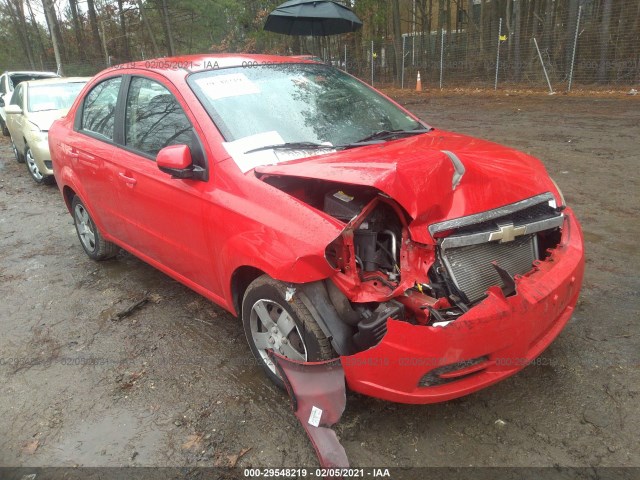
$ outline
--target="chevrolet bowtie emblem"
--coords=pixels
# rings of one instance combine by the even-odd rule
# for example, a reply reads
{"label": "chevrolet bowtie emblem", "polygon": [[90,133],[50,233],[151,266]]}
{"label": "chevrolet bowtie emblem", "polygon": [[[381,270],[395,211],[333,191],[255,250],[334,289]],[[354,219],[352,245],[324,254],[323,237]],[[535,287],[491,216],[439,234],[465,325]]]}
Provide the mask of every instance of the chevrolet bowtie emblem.
{"label": "chevrolet bowtie emblem", "polygon": [[508,224],[504,225],[499,225],[499,230],[490,233],[489,241],[493,241],[498,240],[502,243],[511,242],[518,236],[524,235],[526,232],[526,226],[520,226],[516,227],[512,224]]}

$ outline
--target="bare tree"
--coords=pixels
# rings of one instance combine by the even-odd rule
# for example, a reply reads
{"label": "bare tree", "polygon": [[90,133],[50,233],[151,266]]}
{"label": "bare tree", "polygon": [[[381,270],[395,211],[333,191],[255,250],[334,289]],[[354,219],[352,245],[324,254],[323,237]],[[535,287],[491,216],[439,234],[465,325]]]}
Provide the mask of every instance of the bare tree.
{"label": "bare tree", "polygon": [[123,0],[118,0],[118,8],[120,28],[120,35],[123,39],[123,52],[124,60],[129,60],[131,59],[129,43],[127,30],[126,25],[126,18],[123,5]]}
{"label": "bare tree", "polygon": [[14,26],[24,53],[28,61],[31,68],[35,70],[35,65],[30,42],[27,33],[26,19],[25,19],[22,1],[18,0],[7,0],[6,5]]}
{"label": "bare tree", "polygon": [[148,17],[144,11],[144,7],[141,0],[137,0],[138,7],[140,16],[146,29],[151,42],[153,47],[153,53],[155,57],[159,56],[159,49],[155,37],[153,29],[151,27]]}
{"label": "bare tree", "polygon": [[98,23],[94,0],[87,0],[87,6],[92,34],[92,41],[95,53],[99,53],[101,50],[101,41],[99,32],[98,28]]}
{"label": "bare tree", "polygon": [[160,7],[160,11],[162,20],[162,24],[166,42],[168,55],[173,57],[175,54],[175,50],[173,36],[171,29],[171,24],[169,16],[168,6],[166,0],[157,0],[158,6]]}
{"label": "bare tree", "polygon": [[521,81],[522,69],[521,44],[522,28],[522,2],[525,0],[514,0],[513,11],[515,19],[514,26],[514,62],[515,68],[514,75],[514,79],[517,83]]}
{"label": "bare tree", "polygon": [[52,0],[42,0],[46,20],[52,41],[57,68],[57,72],[59,75],[63,75],[63,69],[59,42],[58,33],[55,27],[57,20]]}
{"label": "bare tree", "polygon": [[485,4],[486,0],[480,0],[480,18],[479,41],[479,49],[481,56],[484,52],[484,39],[485,33],[486,11]]}
{"label": "bare tree", "polygon": [[26,5],[29,13],[32,30],[33,35],[35,35],[36,41],[39,47],[40,51],[40,56],[41,62],[47,57],[47,53],[42,38],[39,25],[36,20],[31,4],[30,0],[26,0]]}
{"label": "bare tree", "polygon": [[612,0],[603,0],[603,11],[600,26],[600,50],[599,65],[597,77],[599,82],[605,82],[607,78],[607,67],[610,39],[610,27],[612,8]]}
{"label": "bare tree", "polygon": [[395,54],[396,72],[396,81],[400,83],[402,64],[402,56],[403,54],[401,25],[399,0],[392,0],[393,33]]}
{"label": "bare tree", "polygon": [[69,5],[71,14],[74,33],[75,38],[77,43],[77,48],[79,57],[82,62],[86,59],[84,47],[84,38],[82,26],[79,17],[77,7],[77,0],[69,0]]}

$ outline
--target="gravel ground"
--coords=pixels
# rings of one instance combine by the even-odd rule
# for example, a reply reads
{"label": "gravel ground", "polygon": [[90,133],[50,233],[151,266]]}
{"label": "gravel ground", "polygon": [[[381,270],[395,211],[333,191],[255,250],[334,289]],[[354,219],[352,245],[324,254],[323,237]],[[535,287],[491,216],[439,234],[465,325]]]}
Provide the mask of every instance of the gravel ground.
{"label": "gravel ground", "polygon": [[[195,293],[125,252],[103,264],[90,261],[81,249],[70,217],[55,186],[35,186],[24,165],[15,163],[7,138],[0,139],[0,382],[0,466],[316,466],[314,451],[290,410],[287,396],[271,385],[252,362],[240,322]],[[433,125],[482,137],[519,148],[542,159],[582,221],[586,239],[587,269],[582,295],[574,317],[561,335],[541,357],[541,361],[502,383],[467,397],[442,404],[423,406],[396,405],[349,393],[345,414],[336,428],[353,466],[639,466],[640,341],[638,324],[640,299],[638,126],[640,122],[640,102],[635,98],[582,98],[527,96],[411,96],[398,100]],[[146,303],[120,320],[117,313],[146,297]]]}

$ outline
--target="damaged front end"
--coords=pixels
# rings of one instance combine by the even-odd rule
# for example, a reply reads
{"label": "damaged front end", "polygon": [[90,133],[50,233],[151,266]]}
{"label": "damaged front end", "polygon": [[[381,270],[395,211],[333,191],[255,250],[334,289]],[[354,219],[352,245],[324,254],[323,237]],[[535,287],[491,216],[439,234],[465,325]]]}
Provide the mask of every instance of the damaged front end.
{"label": "damaged front end", "polygon": [[411,403],[429,403],[451,399],[482,388],[518,371],[538,356],[558,334],[571,316],[581,285],[584,263],[580,228],[571,211],[563,206],[558,207],[552,193],[545,193],[489,211],[432,224],[428,228],[431,243],[417,243],[411,239],[412,219],[391,197],[372,188],[324,183],[304,185],[306,201],[325,213],[345,223],[342,234],[326,247],[326,258],[335,270],[334,276],[326,280],[300,285],[301,298],[340,355],[348,385],[352,390],[388,400]]}

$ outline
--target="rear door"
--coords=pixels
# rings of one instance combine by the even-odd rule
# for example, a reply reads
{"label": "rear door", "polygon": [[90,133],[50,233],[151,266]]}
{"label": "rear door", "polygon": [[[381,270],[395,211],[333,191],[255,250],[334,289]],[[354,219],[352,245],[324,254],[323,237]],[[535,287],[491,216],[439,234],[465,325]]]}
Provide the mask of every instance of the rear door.
{"label": "rear door", "polygon": [[121,214],[126,224],[125,243],[134,250],[151,260],[208,290],[214,290],[212,261],[205,235],[206,224],[203,219],[206,206],[205,198],[209,182],[191,179],[174,179],[168,174],[160,171],[155,162],[156,154],[163,148],[170,145],[186,144],[190,149],[194,162],[207,169],[207,163],[200,137],[194,126],[193,116],[186,114],[183,106],[169,84],[158,78],[154,79],[140,76],[134,76],[129,79],[125,103],[122,148],[112,160],[117,167],[117,180],[123,208]]}
{"label": "rear door", "polygon": [[114,137],[117,109],[117,103],[122,83],[122,76],[109,78],[95,85],[84,98],[81,108],[77,111],[74,123],[74,130],[69,132],[68,138],[62,140],[61,148],[65,155],[70,158],[75,173],[79,180],[83,198],[94,218],[105,233],[119,239],[122,233],[122,222],[119,218],[119,211],[113,163],[110,163],[114,153]]}

